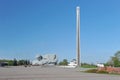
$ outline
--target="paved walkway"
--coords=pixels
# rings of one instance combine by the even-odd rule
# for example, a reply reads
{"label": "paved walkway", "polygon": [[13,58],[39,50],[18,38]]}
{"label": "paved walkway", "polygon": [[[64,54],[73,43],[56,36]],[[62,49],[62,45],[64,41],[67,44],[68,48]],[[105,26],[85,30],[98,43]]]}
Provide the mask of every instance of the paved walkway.
{"label": "paved walkway", "polygon": [[20,66],[22,67],[12,67],[4,68],[0,67],[0,80],[120,80],[120,75],[108,75],[102,74],[86,73],[80,72],[80,70],[78,69],[70,69],[66,68],[52,67],[45,67],[35,66],[24,68],[26,67]]}

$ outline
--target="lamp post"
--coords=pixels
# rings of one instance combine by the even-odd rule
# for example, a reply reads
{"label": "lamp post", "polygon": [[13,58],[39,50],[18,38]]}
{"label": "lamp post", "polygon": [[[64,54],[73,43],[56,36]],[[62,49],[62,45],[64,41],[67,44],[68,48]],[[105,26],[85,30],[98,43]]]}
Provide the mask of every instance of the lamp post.
{"label": "lamp post", "polygon": [[76,56],[77,60],[76,58],[77,62],[77,66],[81,66],[80,61],[80,7],[78,5],[76,8]]}

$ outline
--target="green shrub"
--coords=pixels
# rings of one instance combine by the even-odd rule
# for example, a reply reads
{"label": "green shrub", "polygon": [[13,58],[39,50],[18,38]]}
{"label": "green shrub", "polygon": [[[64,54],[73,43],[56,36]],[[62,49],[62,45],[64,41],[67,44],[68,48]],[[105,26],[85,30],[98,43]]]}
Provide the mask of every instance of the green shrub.
{"label": "green shrub", "polygon": [[108,74],[108,72],[103,70],[99,71],[97,71],[97,73],[101,73]]}
{"label": "green shrub", "polygon": [[84,72],[92,73],[96,73],[97,71],[97,69],[91,69]]}
{"label": "green shrub", "polygon": [[96,65],[92,64],[85,63],[81,63],[81,67],[86,68],[96,68]]}
{"label": "green shrub", "polygon": [[103,70],[98,71],[97,69],[91,69],[84,72],[93,73],[99,73],[104,74],[108,74],[108,72]]}

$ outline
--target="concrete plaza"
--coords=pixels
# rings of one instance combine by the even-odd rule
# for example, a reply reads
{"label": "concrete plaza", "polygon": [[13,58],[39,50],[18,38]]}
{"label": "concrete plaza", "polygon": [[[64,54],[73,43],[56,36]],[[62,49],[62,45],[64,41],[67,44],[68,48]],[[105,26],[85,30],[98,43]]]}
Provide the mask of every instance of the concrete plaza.
{"label": "concrete plaza", "polygon": [[0,67],[0,80],[120,80],[120,75],[114,75],[100,74],[88,73],[80,72],[80,70],[79,69],[75,69],[55,67],[51,67],[43,66],[45,67],[36,66],[28,67],[26,68],[22,66],[18,66],[16,67],[10,67],[4,68],[6,67]]}

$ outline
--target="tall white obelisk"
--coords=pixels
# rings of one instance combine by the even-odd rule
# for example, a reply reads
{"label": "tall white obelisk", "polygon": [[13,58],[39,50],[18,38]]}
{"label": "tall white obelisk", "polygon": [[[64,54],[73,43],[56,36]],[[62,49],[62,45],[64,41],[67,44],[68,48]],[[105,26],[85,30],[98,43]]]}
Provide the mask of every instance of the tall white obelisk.
{"label": "tall white obelisk", "polygon": [[80,7],[78,5],[76,8],[76,54],[77,66],[81,66],[80,63]]}

